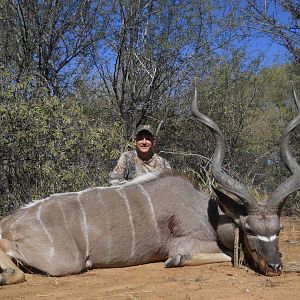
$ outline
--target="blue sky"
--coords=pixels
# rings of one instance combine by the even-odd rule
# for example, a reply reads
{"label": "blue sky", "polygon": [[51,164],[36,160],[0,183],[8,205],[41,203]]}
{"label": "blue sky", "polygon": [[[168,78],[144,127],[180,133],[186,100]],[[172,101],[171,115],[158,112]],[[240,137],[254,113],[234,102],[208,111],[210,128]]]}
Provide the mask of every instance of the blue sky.
{"label": "blue sky", "polygon": [[[247,49],[248,54],[252,57],[254,57],[261,53],[265,56],[263,65],[267,66],[275,65],[288,62],[289,58],[289,53],[286,48],[275,42],[270,38],[266,34],[264,38],[261,30],[272,31],[271,27],[258,19],[252,23],[252,27],[251,31],[256,37],[249,40],[249,44]],[[273,1],[257,1],[257,7],[262,14],[266,14],[269,19],[276,24],[282,27],[283,32],[285,32],[285,28],[288,30],[294,21],[291,17],[290,13],[283,9],[282,2],[277,2]],[[244,4],[246,6],[246,0]],[[257,28],[258,30],[254,29]]]}
{"label": "blue sky", "polygon": [[261,52],[264,56],[263,63],[263,65],[268,66],[280,64],[287,62],[288,58],[288,52],[285,47],[282,46],[277,43],[274,42],[268,38],[260,37],[261,38],[257,38],[250,40],[247,49],[247,53],[250,57],[254,57],[258,56]]}

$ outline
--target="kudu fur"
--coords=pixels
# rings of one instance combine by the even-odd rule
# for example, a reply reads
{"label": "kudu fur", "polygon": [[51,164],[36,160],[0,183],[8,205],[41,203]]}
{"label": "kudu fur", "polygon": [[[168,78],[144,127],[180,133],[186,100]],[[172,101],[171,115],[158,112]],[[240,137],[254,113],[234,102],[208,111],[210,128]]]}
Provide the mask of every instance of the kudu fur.
{"label": "kudu fur", "polygon": [[[210,129],[216,140],[216,146],[212,166],[212,172],[220,187],[227,191],[226,195],[218,189],[214,189],[219,203],[225,215],[219,216],[214,201],[207,195],[195,189],[190,181],[174,172],[155,174],[147,174],[129,183],[120,186],[92,188],[80,192],[56,194],[44,199],[34,202],[2,219],[0,223],[0,284],[16,283],[25,280],[24,273],[15,264],[32,268],[54,276],[60,276],[79,273],[91,268],[129,266],[164,260],[166,267],[171,267],[230,261],[233,248],[233,227],[238,226],[243,233],[244,248],[248,259],[256,265],[259,271],[267,275],[280,274],[281,264],[278,247],[278,236],[280,228],[279,219],[280,209],[288,195],[300,188],[299,166],[288,149],[289,134],[300,124],[300,105],[295,93],[294,95],[299,111],[298,115],[286,128],[281,145],[281,153],[285,163],[293,175],[278,187],[265,204],[258,204],[245,187],[221,171],[224,154],[224,139],[216,124],[210,119],[199,112],[196,103],[197,98],[196,90],[191,112]],[[227,193],[234,195],[238,200],[232,200]]]}

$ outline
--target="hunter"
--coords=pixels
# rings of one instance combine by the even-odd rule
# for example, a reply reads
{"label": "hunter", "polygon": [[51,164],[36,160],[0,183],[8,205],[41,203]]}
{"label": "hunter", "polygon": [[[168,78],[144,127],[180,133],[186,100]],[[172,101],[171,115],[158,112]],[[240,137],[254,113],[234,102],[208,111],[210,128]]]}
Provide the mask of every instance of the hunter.
{"label": "hunter", "polygon": [[154,152],[153,149],[155,145],[155,133],[153,129],[150,125],[139,125],[135,133],[135,150],[127,151],[121,154],[116,166],[112,172],[110,176],[110,184],[114,185],[117,184],[121,184],[131,180],[146,173],[153,172],[161,171],[167,169],[171,169],[170,163],[166,160]]}

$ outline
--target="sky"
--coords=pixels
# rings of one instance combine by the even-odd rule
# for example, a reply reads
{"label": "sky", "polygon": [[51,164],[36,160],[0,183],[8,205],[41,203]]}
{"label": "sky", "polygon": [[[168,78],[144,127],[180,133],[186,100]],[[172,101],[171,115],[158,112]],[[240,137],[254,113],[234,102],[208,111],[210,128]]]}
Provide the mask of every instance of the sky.
{"label": "sky", "polygon": [[272,41],[268,38],[260,37],[262,38],[256,38],[249,41],[249,44],[247,50],[247,54],[251,57],[256,57],[260,54],[258,53],[263,53],[265,56],[263,60],[263,65],[267,67],[270,66],[280,64],[287,62],[288,56],[288,52],[285,47],[282,46]]}
{"label": "sky", "polygon": [[[248,52],[249,55],[255,57],[261,52],[266,56],[262,65],[269,66],[279,64],[287,63],[289,58],[289,53],[286,48],[273,41],[270,37],[264,36],[266,37],[256,37],[249,41]],[[282,25],[283,32],[285,32],[285,28],[289,28],[295,21],[291,17],[290,13],[282,8],[282,3],[273,1],[263,0],[265,1],[257,1],[258,8],[262,13],[266,13],[268,18],[281,27]],[[269,26],[264,26],[262,21],[258,21],[258,28],[264,28],[269,31]],[[253,30],[254,35],[262,35],[260,31]],[[253,23],[253,28],[255,28],[257,24]],[[258,17],[259,19],[259,12]]]}

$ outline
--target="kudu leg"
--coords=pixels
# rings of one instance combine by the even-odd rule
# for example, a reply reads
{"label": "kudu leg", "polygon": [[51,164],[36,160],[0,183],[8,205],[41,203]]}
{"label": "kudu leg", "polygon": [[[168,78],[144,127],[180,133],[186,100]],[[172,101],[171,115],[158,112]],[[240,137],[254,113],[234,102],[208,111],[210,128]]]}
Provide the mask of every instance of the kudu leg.
{"label": "kudu leg", "polygon": [[0,240],[0,266],[2,273],[0,273],[0,285],[4,285],[22,282],[25,281],[25,275],[11,260],[6,254],[5,251],[7,243],[5,240]]}
{"label": "kudu leg", "polygon": [[224,262],[229,262],[232,260],[231,257],[223,253],[199,253],[197,254],[192,254],[194,255],[186,254],[185,255],[177,254],[175,255],[166,260],[165,265],[165,267],[170,267],[191,266],[195,266],[205,264]]}

